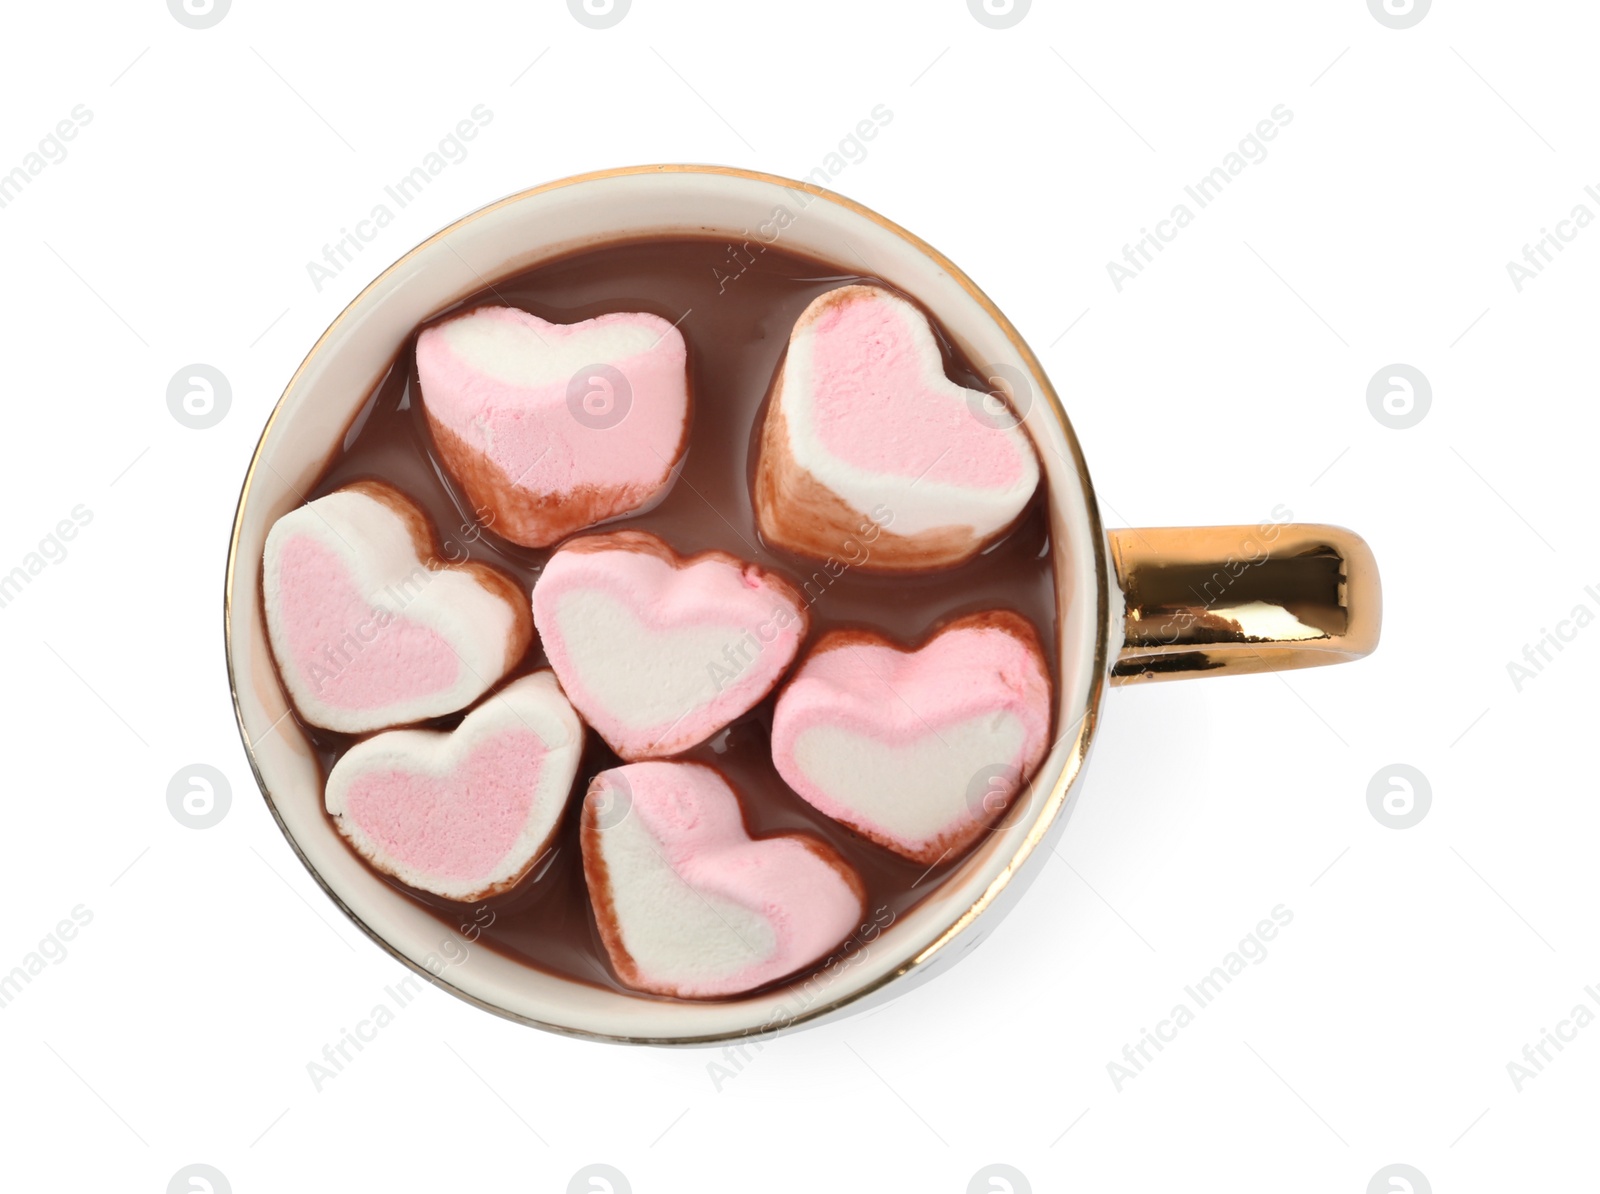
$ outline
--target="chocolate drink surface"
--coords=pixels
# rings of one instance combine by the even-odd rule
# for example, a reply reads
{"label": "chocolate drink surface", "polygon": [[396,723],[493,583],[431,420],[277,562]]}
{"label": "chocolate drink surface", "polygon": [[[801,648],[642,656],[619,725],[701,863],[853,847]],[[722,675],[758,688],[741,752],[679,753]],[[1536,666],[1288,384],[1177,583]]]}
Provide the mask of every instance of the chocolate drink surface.
{"label": "chocolate drink surface", "polygon": [[[1040,487],[1015,528],[978,557],[955,568],[914,574],[877,574],[858,566],[872,549],[865,534],[826,563],[770,549],[758,537],[750,492],[755,450],[765,399],[796,318],[818,294],[855,282],[886,284],[875,278],[756,244],[733,251],[725,241],[678,237],[613,243],[548,262],[473,295],[451,311],[492,304],[519,307],[552,322],[573,323],[613,311],[647,311],[676,323],[687,344],[692,409],[687,452],[681,474],[659,505],[595,529],[651,531],[684,556],[715,548],[779,573],[803,594],[811,621],[809,642],[832,629],[867,628],[910,647],[953,618],[983,610],[1012,609],[1036,627],[1055,681],[1056,601],[1044,487]],[[447,562],[482,561],[504,570],[529,592],[553,549],[525,549],[496,536],[440,462],[418,399],[413,334],[351,425],[307,499],[315,499],[357,480],[385,480],[415,501],[435,524]],[[648,999],[619,982],[611,970],[591,912],[579,848],[579,813],[589,777],[621,762],[591,730],[575,788],[550,853],[515,890],[472,907],[394,886],[441,920],[441,942],[458,935],[539,970]],[[817,811],[787,788],[772,766],[769,741],[774,695],[681,758],[717,767],[742,795],[748,829],[755,838],[802,831],[827,842],[855,869],[865,887],[869,938],[926,898],[960,859],[954,857],[927,867],[872,844]],[[935,326],[950,379],[976,390],[993,388]],[[300,722],[326,772],[355,739]],[[507,681],[547,664],[537,639]],[[462,713],[425,723],[425,728],[453,729]]]}

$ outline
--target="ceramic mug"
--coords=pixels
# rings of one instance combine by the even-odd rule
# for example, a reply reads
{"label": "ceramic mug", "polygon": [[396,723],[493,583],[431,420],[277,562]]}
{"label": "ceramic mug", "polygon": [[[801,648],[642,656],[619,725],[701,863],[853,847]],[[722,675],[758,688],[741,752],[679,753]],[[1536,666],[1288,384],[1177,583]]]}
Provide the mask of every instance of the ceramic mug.
{"label": "ceramic mug", "polygon": [[[1377,645],[1379,614],[1378,574],[1363,541],[1339,528],[1284,525],[1104,532],[1093,488],[1069,421],[1037,359],[1005,316],[955,265],[917,237],[857,203],[807,183],[728,167],[665,165],[602,171],[535,187],[471,214],[412,249],[361,292],[317,341],[291,380],[266,425],[244,480],[230,545],[225,594],[226,650],[238,723],[259,786],[293,849],[333,900],[373,940],[424,977],[477,1006],[537,1027],[594,1038],[655,1043],[700,1043],[778,1031],[867,1008],[941,971],[975,946],[1032,878],[1071,810],[1108,684],[1211,673],[1289,668],[1360,657]],[[269,654],[261,608],[260,567],[266,532],[313,487],[355,415],[415,326],[471,294],[550,259],[617,240],[675,234],[762,240],[802,255],[849,264],[840,272],[874,275],[920,301],[970,360],[989,363],[1038,447],[1046,480],[1058,617],[1056,740],[1031,787],[930,896],[890,925],[861,932],[808,978],[744,997],[702,1002],[657,1000],[598,988],[532,969],[486,948],[474,948],[470,909],[455,933],[354,857],[321,811],[322,781],[316,758],[292,719]]]}

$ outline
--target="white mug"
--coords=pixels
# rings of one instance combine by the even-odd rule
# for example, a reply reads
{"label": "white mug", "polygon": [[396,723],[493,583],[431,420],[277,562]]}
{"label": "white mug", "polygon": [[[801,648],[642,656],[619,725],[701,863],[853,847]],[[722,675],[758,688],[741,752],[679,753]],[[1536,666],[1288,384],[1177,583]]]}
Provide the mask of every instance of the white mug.
{"label": "white mug", "polygon": [[[322,335],[290,381],[265,428],[245,478],[230,545],[225,598],[226,648],[237,719],[258,784],[289,842],[332,899],[373,940],[427,979],[480,1007],[537,1027],[594,1038],[651,1043],[703,1043],[778,1031],[867,1008],[946,968],[976,945],[1036,873],[1046,846],[1063,830],[1080,782],[1105,689],[1112,683],[1333,662],[1366,654],[1377,644],[1380,597],[1371,553],[1357,536],[1334,528],[1282,525],[1105,533],[1076,437],[1036,357],[1000,311],[954,264],[916,237],[861,205],[807,183],[722,166],[663,165],[602,171],[535,187],[471,214],[412,249],[361,292]],[[557,256],[619,240],[686,234],[752,240],[838,264],[842,273],[874,275],[921,302],[970,361],[985,362],[1005,384],[1037,447],[1046,480],[1058,617],[1056,740],[1029,791],[921,903],[886,925],[872,921],[808,977],[742,998],[704,1002],[659,1000],[591,986],[536,970],[479,945],[471,908],[455,933],[353,856],[323,814],[319,764],[291,717],[268,650],[261,608],[260,567],[266,532],[315,484],[353,418],[416,325],[475,292]]]}

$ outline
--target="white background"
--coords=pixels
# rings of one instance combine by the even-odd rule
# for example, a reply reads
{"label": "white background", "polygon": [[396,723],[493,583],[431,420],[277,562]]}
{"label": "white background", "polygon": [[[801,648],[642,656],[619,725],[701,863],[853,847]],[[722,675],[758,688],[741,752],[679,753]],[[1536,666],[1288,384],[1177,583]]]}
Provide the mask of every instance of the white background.
{"label": "white background", "polygon": [[[966,1190],[989,1163],[1014,1165],[1032,1189],[1360,1191],[1389,1163],[1414,1165],[1437,1191],[1573,1188],[1593,1178],[1600,1026],[1590,1026],[1518,1091],[1506,1067],[1597,986],[1593,673],[1600,628],[1586,627],[1519,692],[1506,665],[1580,604],[1600,614],[1600,559],[1592,529],[1597,229],[1586,229],[1519,294],[1505,267],[1600,184],[1593,134],[1593,5],[1453,0],[1405,31],[1385,27],[1361,0],[1314,3],[1043,3],[1009,30],[987,29],[957,0],[772,5],[643,0],[613,29],[585,28],[557,0],[425,5],[239,0],[214,28],[187,29],[159,1],[9,5],[0,62],[0,171],[10,170],[80,103],[93,120],[0,214],[6,376],[0,573],[18,564],[79,504],[93,519],[0,615],[8,726],[0,973],[19,963],[79,904],[94,918],[0,1015],[7,1187],[161,1192],[186,1164],[212,1164],[234,1190],[563,1190],[585,1164],[613,1164],[635,1191]],[[1350,667],[1113,691],[1081,803],[1060,848],[1001,930],[958,968],[875,1013],[772,1042],[720,1088],[707,1072],[717,1053],[621,1048],[561,1039],[501,1021],[429,988],[319,1093],[305,1067],[405,974],[342,918],[292,856],[255,789],[234,727],[221,648],[221,576],[238,485],[270,407],[314,338],[374,274],[436,228],[506,193],[582,170],[646,161],[711,161],[805,175],[880,103],[894,119],[833,185],[926,237],[971,272],[1035,345],[1070,409],[1111,525],[1257,522],[1276,507],[1362,531],[1384,571],[1384,639],[1375,657]],[[352,264],[318,291],[305,267],[480,103],[493,122]],[[1293,122],[1120,293],[1105,267],[1281,103]],[[1106,1069],[1279,903],[1294,922],[1120,1093]],[[168,814],[167,781],[192,762],[217,766],[233,786],[229,815],[200,832]],[[232,408],[212,429],[182,427],[165,405],[169,378],[201,361],[231,381]],[[1434,399],[1420,424],[1395,431],[1368,411],[1368,380],[1396,361],[1425,373]],[[1368,812],[1368,781],[1396,761],[1426,774],[1433,805],[1416,827],[1397,831]]]}

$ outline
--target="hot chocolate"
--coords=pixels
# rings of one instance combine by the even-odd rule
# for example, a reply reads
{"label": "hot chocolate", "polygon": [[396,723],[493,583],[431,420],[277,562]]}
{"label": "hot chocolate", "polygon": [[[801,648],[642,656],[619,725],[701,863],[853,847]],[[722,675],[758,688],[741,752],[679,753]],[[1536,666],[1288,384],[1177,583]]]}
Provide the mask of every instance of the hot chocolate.
{"label": "hot chocolate", "polygon": [[[661,498],[587,532],[648,531],[682,557],[723,552],[776,577],[798,593],[811,644],[831,630],[865,631],[909,650],[955,619],[996,610],[1021,616],[1037,631],[1053,683],[1057,624],[1045,492],[1038,488],[1006,529],[969,560],[935,569],[884,571],[874,564],[875,545],[887,530],[868,519],[841,530],[825,555],[809,542],[804,555],[771,546],[761,536],[752,499],[764,412],[795,321],[820,294],[850,285],[887,287],[882,280],[772,248],[750,247],[745,270],[730,281],[726,242],[676,237],[619,242],[564,257],[487,287],[430,323],[482,307],[516,308],[549,323],[566,325],[616,312],[647,313],[676,328],[686,347],[691,412],[680,471]],[[467,440],[463,422],[443,451],[422,399],[414,334],[347,430],[308,498],[315,500],[354,483],[377,481],[393,487],[423,511],[438,533],[439,564],[488,564],[530,594],[556,547],[520,547],[528,527],[504,525],[484,493],[506,489],[463,484],[449,466]],[[638,995],[614,970],[586,887],[580,837],[584,793],[593,777],[625,763],[591,731],[550,849],[511,890],[470,905],[389,881],[452,928],[512,959],[563,977]],[[866,920],[881,928],[923,900],[960,859],[954,851],[930,864],[875,844],[791,791],[772,764],[771,727],[779,687],[677,759],[711,766],[739,795],[750,836],[810,835],[858,878]],[[975,391],[994,388],[930,320],[946,377]],[[359,738],[308,722],[297,714],[302,732],[320,756],[325,776]],[[549,657],[537,637],[501,685],[549,666]],[[460,712],[416,724],[425,729],[452,730],[463,721]]]}

